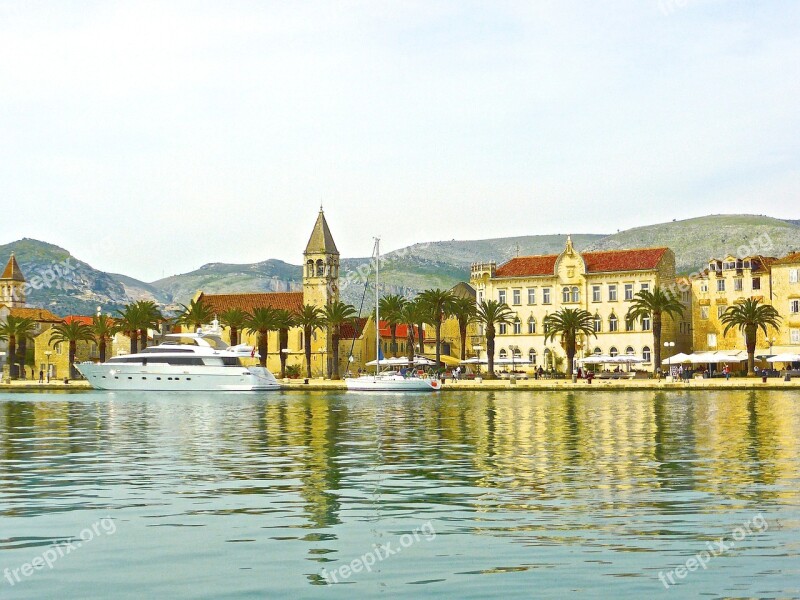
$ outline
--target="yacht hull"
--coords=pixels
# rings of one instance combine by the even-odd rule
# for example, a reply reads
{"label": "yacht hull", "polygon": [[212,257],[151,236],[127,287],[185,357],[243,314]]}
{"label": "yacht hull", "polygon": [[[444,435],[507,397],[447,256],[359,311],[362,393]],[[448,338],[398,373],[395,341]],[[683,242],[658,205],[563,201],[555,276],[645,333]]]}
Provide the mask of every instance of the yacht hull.
{"label": "yacht hull", "polygon": [[281,386],[269,370],[259,367],[219,367],[207,366],[197,369],[188,369],[184,366],[157,364],[144,365],[138,364],[105,364],[83,363],[74,366],[84,376],[93,388],[103,390],[181,391],[249,391],[278,390]]}
{"label": "yacht hull", "polygon": [[367,375],[356,378],[349,378],[345,379],[348,391],[396,391],[419,392],[432,392],[441,390],[441,384],[437,379],[417,378],[404,378],[401,376],[390,377],[374,376]]}

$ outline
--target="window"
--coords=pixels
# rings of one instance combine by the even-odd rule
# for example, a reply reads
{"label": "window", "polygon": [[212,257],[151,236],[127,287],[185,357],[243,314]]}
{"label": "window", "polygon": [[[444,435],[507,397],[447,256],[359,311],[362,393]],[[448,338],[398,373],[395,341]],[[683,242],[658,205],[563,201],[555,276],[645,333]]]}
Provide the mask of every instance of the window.
{"label": "window", "polygon": [[515,348],[512,352],[513,354],[513,358],[516,360],[520,360],[520,362],[522,358],[522,354],[520,349],[519,348]]}
{"label": "window", "polygon": [[645,362],[648,363],[651,361],[651,351],[650,347],[646,346],[644,346],[642,352],[642,356]]}
{"label": "window", "polygon": [[726,311],[727,307],[723,305],[724,306],[718,306],[717,309],[717,318],[720,319]]}
{"label": "window", "polygon": [[502,359],[506,359],[507,357],[507,353],[505,349],[501,349],[499,352],[499,358]]}
{"label": "window", "polygon": [[625,323],[625,328],[626,332],[630,332],[634,331],[635,327],[635,325],[634,320],[630,318],[626,318]]}
{"label": "window", "polygon": [[602,320],[600,316],[596,315],[594,318],[594,331],[597,332],[601,332],[602,330]]}
{"label": "window", "polygon": [[550,288],[543,288],[542,291],[542,295],[543,299],[542,300],[544,304],[550,304],[551,302],[551,292]]}
{"label": "window", "polygon": [[595,302],[601,302],[601,286],[597,285],[593,285],[592,288],[592,301]]}
{"label": "window", "polygon": [[618,321],[617,317],[613,314],[609,317],[609,330],[610,332],[614,332],[618,331]]}
{"label": "window", "polygon": [[516,334],[521,334],[521,322],[517,316],[513,324],[513,333]]}
{"label": "window", "polygon": [[543,321],[543,333],[546,334],[550,331],[549,330],[550,327],[546,317],[545,318]]}
{"label": "window", "polygon": [[477,302],[479,305],[482,301],[483,302],[484,297],[484,293],[483,290],[478,290],[477,297]]}
{"label": "window", "polygon": [[634,355],[634,349],[632,346],[628,346],[625,351],[626,355],[630,356]]}
{"label": "window", "polygon": [[792,344],[800,344],[800,329],[794,328],[790,330],[790,339]]}
{"label": "window", "polygon": [[700,318],[703,320],[707,320],[709,317],[709,307],[705,306],[702,306],[700,310]]}
{"label": "window", "polygon": [[640,286],[640,290],[643,291],[649,291],[649,283],[641,283]]}
{"label": "window", "polygon": [[580,291],[578,287],[574,285],[571,289],[572,303],[576,303],[580,302]]}
{"label": "window", "polygon": [[531,365],[536,365],[537,363],[537,354],[534,348],[529,350],[528,358]]}
{"label": "window", "polygon": [[62,353],[62,344],[63,343],[59,342],[55,345],[55,351],[56,355],[61,355]]}
{"label": "window", "polygon": [[617,348],[613,346],[610,349],[609,354],[611,357],[615,357],[619,355]]}
{"label": "window", "polygon": [[506,303],[506,290],[498,290],[498,299],[499,303],[503,304]]}
{"label": "window", "polygon": [[707,334],[707,347],[712,348],[716,348],[717,344],[717,335],[714,333],[711,333]]}
{"label": "window", "polygon": [[304,343],[305,339],[304,332],[300,331],[299,333],[298,331],[298,346],[300,350],[304,350]]}
{"label": "window", "polygon": [[528,298],[528,304],[535,304],[536,302],[536,292],[535,288],[530,288],[527,290]]}
{"label": "window", "polygon": [[736,262],[734,261],[726,261],[724,262],[723,263],[723,270],[735,270],[736,268]]}
{"label": "window", "polygon": [[535,334],[536,332],[536,320],[531,316],[528,320],[528,333],[531,334]]}
{"label": "window", "polygon": [[795,314],[800,313],[800,300],[791,300],[789,304],[789,312],[793,314]]}
{"label": "window", "polygon": [[734,281],[734,291],[742,291],[743,289],[743,279],[741,278],[735,278]]}
{"label": "window", "polygon": [[642,330],[645,331],[649,331],[651,328],[651,320],[650,315],[646,315],[642,317]]}
{"label": "window", "polygon": [[633,292],[634,288],[633,284],[625,284],[624,287],[624,300],[629,301],[633,299]]}
{"label": "window", "polygon": [[602,353],[600,347],[595,347],[593,351],[593,354],[596,355],[601,355]]}
{"label": "window", "polygon": [[703,292],[708,292],[708,281],[706,280],[701,280],[700,285],[700,291]]}
{"label": "window", "polygon": [[507,324],[505,323],[500,323],[499,328],[499,334],[501,335],[505,335],[507,332]]}
{"label": "window", "polygon": [[512,289],[512,294],[513,304],[516,305],[520,305],[521,303],[521,290],[519,289],[514,289],[513,291]]}
{"label": "window", "polygon": [[798,281],[798,273],[800,270],[796,269],[791,269],[789,272],[789,282],[792,283],[797,283]]}
{"label": "window", "polygon": [[717,290],[718,292],[723,291],[725,291],[725,280],[723,279],[718,279],[717,282]]}
{"label": "window", "polygon": [[608,300],[611,301],[617,301],[617,285],[615,284],[610,284],[608,287]]}
{"label": "window", "polygon": [[760,290],[761,288],[761,281],[760,277],[754,277],[752,280],[752,290]]}
{"label": "window", "polygon": [[569,303],[570,301],[570,288],[565,286],[562,290],[562,302],[565,303]]}

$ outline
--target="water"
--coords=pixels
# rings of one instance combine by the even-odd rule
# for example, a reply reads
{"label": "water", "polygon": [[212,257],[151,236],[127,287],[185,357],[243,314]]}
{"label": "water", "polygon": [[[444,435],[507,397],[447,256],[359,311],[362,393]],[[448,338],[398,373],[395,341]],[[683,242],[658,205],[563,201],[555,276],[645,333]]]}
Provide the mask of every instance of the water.
{"label": "water", "polygon": [[0,564],[1,598],[340,598],[411,595],[434,598],[599,597],[800,597],[800,409],[794,392],[614,393],[475,393],[405,396],[369,396],[338,393],[200,394],[94,393],[78,394],[0,394]]}

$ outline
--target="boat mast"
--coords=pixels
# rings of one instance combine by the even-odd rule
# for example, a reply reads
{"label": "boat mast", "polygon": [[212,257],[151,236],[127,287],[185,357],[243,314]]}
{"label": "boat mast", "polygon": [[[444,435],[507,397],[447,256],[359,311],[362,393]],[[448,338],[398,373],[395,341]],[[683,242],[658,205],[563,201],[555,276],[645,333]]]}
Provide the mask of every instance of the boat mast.
{"label": "boat mast", "polygon": [[376,306],[375,310],[376,320],[376,375],[378,375],[380,371],[380,329],[379,322],[380,324],[379,303],[379,260],[380,252],[379,247],[380,237],[375,237],[375,264],[376,276],[375,280],[376,294]]}

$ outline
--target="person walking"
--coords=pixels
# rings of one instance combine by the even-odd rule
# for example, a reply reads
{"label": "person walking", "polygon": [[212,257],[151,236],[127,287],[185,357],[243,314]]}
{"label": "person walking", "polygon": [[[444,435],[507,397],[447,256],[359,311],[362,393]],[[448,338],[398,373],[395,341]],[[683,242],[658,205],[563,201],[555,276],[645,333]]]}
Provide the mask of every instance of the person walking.
{"label": "person walking", "polygon": [[44,371],[40,369],[39,374],[39,382],[40,384],[44,382]]}

